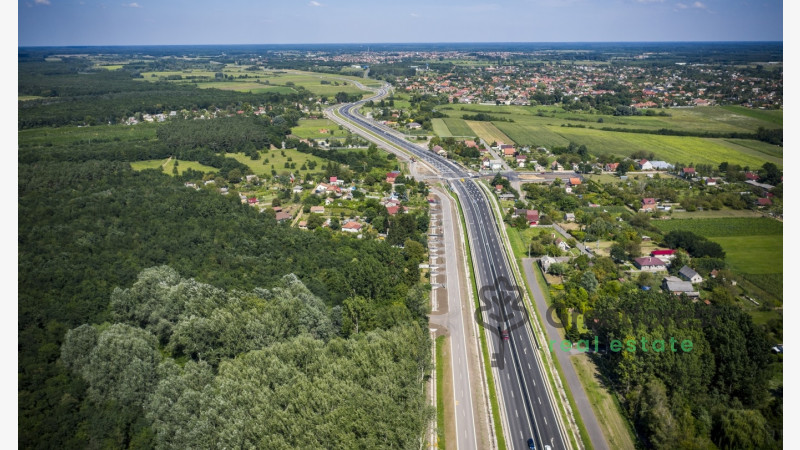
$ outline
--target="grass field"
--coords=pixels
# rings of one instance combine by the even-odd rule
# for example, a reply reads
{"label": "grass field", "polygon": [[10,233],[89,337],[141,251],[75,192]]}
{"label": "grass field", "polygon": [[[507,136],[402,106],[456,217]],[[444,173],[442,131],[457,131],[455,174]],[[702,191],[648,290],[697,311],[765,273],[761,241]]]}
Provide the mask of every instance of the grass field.
{"label": "grass field", "polygon": [[462,119],[456,118],[445,118],[442,119],[448,128],[452,136],[465,137],[475,137],[476,135],[472,128]]}
{"label": "grass field", "polygon": [[581,124],[598,128],[604,127],[653,130],[665,128],[683,131],[700,132],[755,132],[759,127],[770,128],[782,128],[783,114],[781,110],[770,111],[749,109],[741,107],[674,108],[662,110],[669,116],[618,116],[576,112],[567,112],[560,108],[549,106],[497,106],[491,105],[457,104],[448,106],[441,111],[452,117],[460,117],[467,111],[480,111],[512,119],[517,123],[525,126],[546,125],[559,127],[561,124],[570,123],[574,125]]}
{"label": "grass field", "polygon": [[709,237],[709,239],[720,244],[726,252],[726,260],[732,269],[740,272],[752,274],[767,274],[782,273],[783,247],[783,236],[768,236],[758,235],[752,236]]}
{"label": "grass field", "polygon": [[21,148],[42,146],[47,144],[58,145],[64,145],[79,142],[87,142],[98,143],[106,141],[132,141],[156,139],[157,124],[142,123],[135,126],[117,125],[105,125],[86,127],[78,127],[70,126],[54,128],[47,127],[22,130],[18,131],[18,143]]}
{"label": "grass field", "polygon": [[688,230],[705,237],[720,237],[768,235],[783,235],[783,223],[769,218],[718,218],[716,219],[688,220],[678,220],[654,221],[652,223],[661,230],[665,232],[676,230]]}
{"label": "grass field", "polygon": [[[339,138],[343,139],[347,136],[347,132],[343,130],[339,130],[339,125],[327,119],[300,119],[297,127],[292,128],[292,133],[300,138],[313,139]],[[321,130],[327,130],[327,133],[322,133]]]}
{"label": "grass field", "polygon": [[[237,77],[234,81],[215,81],[216,72],[201,70],[172,71],[154,72],[143,72],[143,81],[156,81],[171,76],[181,76],[182,80],[171,80],[180,83],[196,83],[199,88],[215,88],[224,90],[249,91],[256,93],[272,92],[287,93],[296,92],[295,87],[303,87],[317,95],[331,97],[340,92],[345,92],[351,94],[367,94],[353,84],[354,79],[367,86],[376,86],[381,85],[379,81],[360,78],[344,74],[331,74],[295,71],[245,71],[246,66],[238,66],[230,64],[220,69],[220,73]],[[247,79],[239,79],[239,75],[248,75]],[[322,84],[320,80],[328,80],[331,84]],[[269,85],[262,84],[256,81],[268,81]]]}
{"label": "grass field", "polygon": [[[250,157],[242,153],[228,154],[226,156],[231,157],[248,166],[252,170],[254,174],[261,176],[271,176],[271,171],[273,167],[278,173],[287,172],[303,175],[308,172],[317,173],[322,170],[322,166],[328,162],[327,160],[320,158],[291,149],[282,150],[276,149],[261,154],[259,160],[251,160]],[[316,161],[318,165],[315,170],[300,170],[301,166],[309,161]],[[283,166],[291,158],[296,165],[296,169],[288,169]],[[262,164],[266,157],[270,161],[266,164]],[[286,155],[281,157],[281,151]]]}
{"label": "grass field", "polygon": [[611,449],[635,449],[633,436],[630,428],[619,412],[619,407],[615,400],[603,386],[596,368],[594,364],[586,354],[579,354],[570,358],[594,411],[604,435]]}
{"label": "grass field", "polygon": [[475,136],[476,135],[488,143],[497,142],[502,142],[505,144],[514,144],[515,142],[501,131],[491,122],[473,121],[464,121],[473,131]]}
{"label": "grass field", "polygon": [[756,218],[763,217],[762,214],[756,211],[748,210],[733,210],[728,208],[720,210],[710,210],[687,212],[673,212],[671,216],[674,219],[703,219],[726,218]]}
{"label": "grass field", "polygon": [[[174,160],[169,159],[167,160],[153,160],[130,162],[132,169],[138,171],[148,169],[156,169],[162,166],[164,173],[172,175]],[[185,161],[179,160],[178,170],[182,175],[186,170],[191,169],[205,173],[216,172],[218,169],[214,167],[201,164],[195,161]]]}
{"label": "grass field", "polygon": [[435,118],[431,119],[431,123],[434,134],[440,137],[451,137],[452,135],[448,127],[445,123],[442,118]]}
{"label": "grass field", "polygon": [[[502,106],[482,105],[458,105],[449,105],[441,110],[452,119],[459,118],[466,112],[480,111],[510,119],[515,122],[492,122],[498,129],[519,145],[532,145],[550,147],[568,145],[570,141],[586,145],[591,153],[597,155],[605,154],[627,156],[638,150],[653,151],[658,159],[687,164],[691,162],[717,164],[724,161],[754,167],[768,161],[782,166],[783,148],[754,140],[720,139],[606,131],[599,128],[613,128],[650,130],[654,133],[663,128],[696,133],[713,132],[725,132],[754,133],[759,127],[770,128],[782,127],[783,111],[751,110],[739,107],[680,108],[663,110],[670,116],[610,116],[586,113],[566,112],[559,108],[549,107]],[[562,125],[581,125],[587,128],[562,127]],[[449,132],[456,133],[451,127]]]}
{"label": "grass field", "polygon": [[[783,223],[769,218],[738,218],[729,217],[723,218],[688,220],[675,219],[663,221],[651,221],[653,225],[665,232],[678,229],[691,231],[721,245],[726,254],[725,260],[729,267],[746,279],[747,283],[741,283],[744,288],[763,299],[772,296],[781,301],[783,297]],[[763,290],[767,297],[762,296],[759,290]],[[755,286],[747,287],[748,283]]]}
{"label": "grass field", "polygon": [[203,82],[197,83],[198,88],[205,89],[214,89],[237,91],[259,93],[276,92],[280,94],[285,94],[296,93],[297,90],[288,86],[276,86],[266,85],[252,81],[237,81],[235,82]]}
{"label": "grass field", "polygon": [[18,101],[24,101],[35,100],[44,98],[44,97],[28,95],[24,95],[26,96],[18,96]]}

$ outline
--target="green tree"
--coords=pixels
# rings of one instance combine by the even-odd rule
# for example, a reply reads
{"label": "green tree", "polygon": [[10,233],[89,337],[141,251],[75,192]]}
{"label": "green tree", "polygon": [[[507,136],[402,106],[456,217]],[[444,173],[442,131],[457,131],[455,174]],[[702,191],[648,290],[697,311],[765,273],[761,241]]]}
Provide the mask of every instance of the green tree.
{"label": "green tree", "polygon": [[319,227],[324,223],[324,219],[322,215],[314,213],[312,213],[309,217],[307,221],[307,226],[309,230],[313,230]]}

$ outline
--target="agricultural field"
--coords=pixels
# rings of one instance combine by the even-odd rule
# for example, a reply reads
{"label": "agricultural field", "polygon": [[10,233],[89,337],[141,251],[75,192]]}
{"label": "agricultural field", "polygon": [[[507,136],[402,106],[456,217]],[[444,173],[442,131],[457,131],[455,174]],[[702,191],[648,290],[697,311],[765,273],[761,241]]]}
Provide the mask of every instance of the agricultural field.
{"label": "agricultural field", "polygon": [[300,119],[297,127],[292,127],[292,134],[301,138],[310,139],[317,139],[338,138],[343,139],[348,135],[347,131],[339,130],[339,125],[327,119]]}
{"label": "agricultural field", "polygon": [[457,105],[445,106],[441,111],[447,114],[451,119],[460,118],[463,114],[479,111],[513,120],[513,122],[492,122],[496,127],[519,145],[532,145],[550,147],[567,145],[570,141],[586,145],[591,153],[597,155],[605,154],[627,156],[638,150],[652,151],[658,158],[673,162],[718,164],[723,161],[755,167],[769,161],[782,166],[783,149],[778,146],[752,140],[674,136],[606,131],[599,128],[616,128],[650,130],[654,133],[663,128],[680,131],[700,133],[710,132],[737,133],[754,133],[759,127],[773,128],[782,127],[782,111],[756,111],[736,107],[678,108],[663,110],[670,116],[612,116],[571,112],[552,107],[499,106],[485,105]]}
{"label": "agricultural field", "polygon": [[769,129],[783,127],[783,112],[779,110],[756,110],[735,106],[658,109],[655,114],[664,112],[667,116],[618,116],[579,112],[568,112],[558,107],[546,106],[505,106],[466,104],[455,104],[439,109],[451,117],[460,117],[466,113],[483,112],[508,118],[526,126],[533,125],[561,126],[562,124],[583,125],[597,129],[606,127],[617,128],[656,130],[664,128],[682,131],[701,132],[738,132],[751,133],[762,127]]}
{"label": "agricultural field", "polygon": [[476,135],[488,143],[497,142],[502,142],[506,144],[514,144],[514,141],[497,128],[492,122],[470,121],[464,121],[473,131],[475,136]]}
{"label": "agricultural field", "polygon": [[431,119],[431,123],[433,131],[437,136],[445,138],[446,137],[451,137],[452,135],[448,127],[442,119],[438,118],[433,118],[435,119]]}
{"label": "agricultural field", "polygon": [[673,230],[689,230],[720,244],[726,253],[726,261],[730,268],[739,273],[749,282],[778,299],[782,299],[783,253],[783,223],[772,219],[763,218],[725,218],[711,219],[652,221],[651,223],[666,233]]}
{"label": "agricultural field", "polygon": [[748,219],[740,218],[734,219],[728,218],[720,219],[686,220],[676,220],[654,221],[650,222],[665,233],[675,230],[688,230],[705,237],[721,237],[767,235],[777,235],[782,236],[783,232],[783,223],[773,219],[765,218]]}
{"label": "agricultural field", "polygon": [[743,166],[759,167],[769,160],[781,167],[783,162],[772,157],[757,157],[750,154],[735,150],[706,138],[611,132],[580,128],[557,127],[550,130],[563,136],[566,140],[587,146],[591,154],[599,155],[604,154],[620,156],[627,156],[636,151],[643,150],[654,153],[656,159],[677,163],[711,164],[716,166],[725,161]]}
{"label": "agricultural field", "polygon": [[450,132],[452,136],[461,137],[475,137],[476,135],[472,128],[462,119],[453,118],[440,119],[443,120]]}
{"label": "agricultural field", "polygon": [[452,118],[436,118],[431,120],[434,133],[440,137],[453,137],[460,138],[475,137],[475,133],[471,127],[462,119]]}

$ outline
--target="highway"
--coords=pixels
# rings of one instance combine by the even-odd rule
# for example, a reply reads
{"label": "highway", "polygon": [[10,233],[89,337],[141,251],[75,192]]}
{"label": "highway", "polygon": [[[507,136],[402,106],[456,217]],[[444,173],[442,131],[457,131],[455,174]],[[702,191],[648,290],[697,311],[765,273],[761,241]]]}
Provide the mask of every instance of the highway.
{"label": "highway", "polygon": [[[514,278],[498,233],[497,224],[488,199],[475,181],[471,179],[474,175],[458,165],[408,141],[391,129],[366,118],[357,112],[358,107],[367,101],[379,99],[388,94],[388,84],[375,91],[376,95],[367,99],[338,107],[338,114],[361,128],[349,127],[371,141],[383,140],[407,152],[436,170],[458,196],[464,211],[477,279],[478,288],[481,293],[481,314],[476,318],[484,327],[493,362],[493,373],[499,388],[498,400],[501,404],[501,414],[508,448],[527,449],[527,440],[533,437],[537,449],[544,449],[546,444],[555,450],[568,448],[569,444],[553,403],[553,398],[521,298],[513,293]],[[508,341],[502,338],[500,330],[501,325],[509,331]],[[459,442],[459,448],[474,448],[463,442]],[[329,117],[344,123],[329,110]],[[500,299],[493,302],[490,297]]]}

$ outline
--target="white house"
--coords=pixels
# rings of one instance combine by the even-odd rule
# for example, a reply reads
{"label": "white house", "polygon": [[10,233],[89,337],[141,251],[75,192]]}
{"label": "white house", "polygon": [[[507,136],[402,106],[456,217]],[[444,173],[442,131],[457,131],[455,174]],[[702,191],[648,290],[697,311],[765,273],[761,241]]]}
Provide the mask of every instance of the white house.
{"label": "white house", "polygon": [[696,271],[685,265],[679,270],[679,276],[685,280],[691,282],[692,284],[701,283],[703,279]]}

